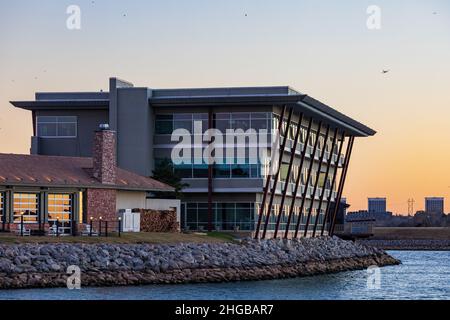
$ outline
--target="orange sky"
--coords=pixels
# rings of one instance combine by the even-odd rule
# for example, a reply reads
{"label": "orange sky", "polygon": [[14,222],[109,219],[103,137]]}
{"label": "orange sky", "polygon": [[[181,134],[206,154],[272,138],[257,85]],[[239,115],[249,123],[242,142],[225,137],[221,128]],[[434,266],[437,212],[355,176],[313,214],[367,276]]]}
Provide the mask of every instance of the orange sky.
{"label": "orange sky", "polygon": [[[382,11],[382,30],[367,30],[366,25],[366,9],[370,1],[346,1],[344,5],[335,1],[229,1],[220,4],[209,1],[193,0],[189,3],[173,1],[131,1],[121,4],[104,0],[97,0],[94,7],[90,1],[78,1],[83,13],[82,30],[69,32],[65,26],[67,1],[32,1],[0,2],[0,153],[28,153],[31,133],[31,113],[14,109],[7,101],[33,99],[35,91],[66,91],[107,89],[109,76],[116,76],[129,80],[137,85],[159,88],[167,87],[289,85],[328,104],[378,131],[377,136],[356,140],[345,191],[352,210],[367,209],[367,197],[388,197],[388,210],[398,213],[407,213],[407,198],[416,199],[415,210],[423,209],[425,196],[446,196],[446,211],[450,212],[450,49],[450,4],[445,0],[425,1],[377,1]],[[381,69],[391,69],[388,74],[382,76]],[[127,11],[126,19],[121,15]]]}

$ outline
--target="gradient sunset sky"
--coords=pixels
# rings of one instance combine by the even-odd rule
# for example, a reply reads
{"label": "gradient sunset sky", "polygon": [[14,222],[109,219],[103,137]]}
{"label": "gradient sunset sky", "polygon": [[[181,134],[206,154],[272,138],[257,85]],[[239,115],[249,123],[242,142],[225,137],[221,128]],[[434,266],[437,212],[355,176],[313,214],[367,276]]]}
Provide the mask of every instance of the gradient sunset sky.
{"label": "gradient sunset sky", "polygon": [[[396,213],[407,214],[407,198],[416,199],[415,210],[423,209],[425,196],[446,196],[446,212],[450,211],[450,2],[446,0],[359,0],[271,1],[253,0],[243,1],[185,0],[143,1],[133,0],[123,1],[1,0],[0,5],[0,153],[28,153],[32,132],[31,113],[13,108],[8,101],[33,99],[35,91],[92,91],[107,90],[108,77],[115,76],[131,81],[136,85],[156,88],[289,85],[326,103],[378,131],[375,137],[357,139],[344,192],[353,210],[367,209],[367,197],[388,197],[388,209]],[[382,9],[381,30],[369,30],[366,26],[368,5],[377,5]],[[81,7],[81,30],[66,29],[67,7],[73,4]],[[389,73],[382,75],[382,69],[391,69]]]}

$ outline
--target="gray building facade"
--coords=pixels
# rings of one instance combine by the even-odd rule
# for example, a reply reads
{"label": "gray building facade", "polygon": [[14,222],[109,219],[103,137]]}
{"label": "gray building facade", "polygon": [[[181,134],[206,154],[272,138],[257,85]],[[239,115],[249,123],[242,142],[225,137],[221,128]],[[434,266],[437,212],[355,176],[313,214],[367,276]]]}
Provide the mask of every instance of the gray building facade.
{"label": "gray building facade", "polygon": [[386,200],[386,198],[383,198],[377,197],[375,198],[368,198],[368,212],[373,213],[386,213],[387,209]]}
{"label": "gray building facade", "polygon": [[[150,177],[155,167],[168,158],[172,162],[172,151],[179,141],[174,140],[172,134],[177,129],[184,129],[192,133],[197,123],[202,125],[202,133],[209,129],[226,130],[240,129],[244,132],[267,130],[267,144],[262,146],[258,139],[258,147],[265,148],[270,157],[277,150],[280,154],[274,157],[280,165],[273,173],[270,169],[270,162],[251,159],[248,150],[252,142],[247,138],[243,144],[233,144],[236,152],[231,162],[209,164],[196,158],[209,144],[203,140],[197,143],[194,135],[190,161],[174,164],[174,170],[189,186],[184,189],[182,203],[182,228],[190,230],[229,230],[250,232],[256,237],[290,237],[309,236],[332,233],[337,207],[332,204],[340,202],[355,138],[375,135],[375,131],[309,96],[288,87],[202,88],[186,89],[155,89],[133,86],[131,83],[111,77],[109,92],[37,93],[35,101],[18,101],[10,102],[16,107],[32,111],[34,134],[31,140],[31,154],[91,157],[92,143],[92,133],[101,123],[108,123],[117,135],[117,162],[120,167]],[[236,159],[240,148],[247,150],[243,159]],[[222,144],[223,149],[229,146],[228,141]]]}

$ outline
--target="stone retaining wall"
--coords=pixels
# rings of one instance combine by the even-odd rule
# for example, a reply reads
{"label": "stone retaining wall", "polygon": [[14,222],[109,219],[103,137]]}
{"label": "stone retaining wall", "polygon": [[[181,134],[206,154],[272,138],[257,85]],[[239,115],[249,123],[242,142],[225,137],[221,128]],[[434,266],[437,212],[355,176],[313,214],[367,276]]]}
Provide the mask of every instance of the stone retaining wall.
{"label": "stone retaining wall", "polygon": [[380,249],[368,247],[334,238],[325,238],[304,239],[286,242],[270,240],[262,241],[245,241],[241,244],[223,243],[181,244],[175,245],[125,244],[121,245],[113,244],[84,245],[80,244],[10,245],[0,245],[0,288],[60,287],[66,285],[67,276],[66,271],[68,266],[75,265],[81,269],[81,286],[107,286],[202,282],[216,282],[275,279],[320,274],[365,268],[372,265],[384,266],[400,263]]}

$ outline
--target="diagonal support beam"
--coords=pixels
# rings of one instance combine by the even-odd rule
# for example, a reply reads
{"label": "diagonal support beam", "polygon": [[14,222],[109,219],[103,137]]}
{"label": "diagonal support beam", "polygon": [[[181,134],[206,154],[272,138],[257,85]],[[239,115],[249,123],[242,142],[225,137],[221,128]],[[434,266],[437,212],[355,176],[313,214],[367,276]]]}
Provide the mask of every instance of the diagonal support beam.
{"label": "diagonal support beam", "polygon": [[[270,187],[271,178],[271,170],[268,170],[268,172],[266,178],[266,183],[264,189],[263,196],[259,211],[258,219],[255,231],[255,235],[254,238],[257,239],[259,238],[259,233],[262,220],[262,217],[264,213],[265,205],[266,200],[268,191]],[[279,137],[281,133],[284,117],[286,109],[286,105],[283,105],[283,106],[280,118],[278,125],[278,130],[277,134],[278,136],[277,141],[279,141]]]}
{"label": "diagonal support beam", "polygon": [[300,209],[300,213],[296,226],[295,235],[294,233],[294,238],[297,238],[303,214],[304,204],[305,206],[306,195],[308,191],[309,187],[309,183],[311,178],[315,155],[316,153],[319,140],[320,133],[322,128],[322,122],[320,121],[313,149],[313,151],[310,158],[310,162],[307,179],[305,183],[305,189],[303,193],[302,194],[302,199]]}
{"label": "diagonal support beam", "polygon": [[293,112],[293,108],[291,108],[289,112],[287,123],[286,130],[284,133],[284,137],[280,150],[279,160],[277,166],[273,184],[270,196],[270,198],[268,206],[268,212],[267,212],[265,221],[262,235],[262,239],[265,239],[266,234],[268,225],[271,215],[271,210],[278,182],[279,176],[281,169],[282,161],[285,149],[286,143],[288,139],[288,132],[290,125],[292,117]]}
{"label": "diagonal support beam", "polygon": [[331,237],[334,233],[335,223],[337,213],[339,209],[340,202],[342,197],[343,190],[348,170],[351,155],[353,147],[354,141],[354,136],[351,136],[349,140],[349,144],[346,151],[345,161],[343,170],[340,181],[337,198],[336,201],[332,218],[332,222],[330,228],[330,233]]}
{"label": "diagonal support beam", "polygon": [[[345,139],[345,131],[342,132],[341,140],[337,155],[337,159],[334,163],[334,170],[332,180],[330,187],[330,193],[327,199],[327,204],[326,206],[324,220],[321,231],[321,236],[323,236],[325,230],[326,222],[330,214],[331,208],[331,201],[333,194],[334,187],[336,183],[336,180],[339,167],[340,156],[342,152]],[[332,152],[332,154],[334,150],[333,148]]]}
{"label": "diagonal support beam", "polygon": [[280,223],[282,215],[283,215],[283,209],[287,192],[289,188],[289,182],[293,165],[294,160],[296,153],[296,151],[301,130],[301,124],[303,120],[303,113],[301,113],[299,119],[297,127],[293,145],[291,149],[291,155],[288,167],[287,177],[285,183],[279,210],[277,218],[276,225],[274,233],[274,238],[277,238]]}
{"label": "diagonal support beam", "polygon": [[[320,196],[319,203],[317,211],[318,212],[318,216],[315,221],[313,231],[312,237],[315,237],[316,232],[321,211],[324,198],[326,191],[326,183],[328,179],[329,174],[331,165],[333,158],[333,152],[336,147],[337,137],[338,133],[338,129],[337,127],[334,131],[333,139],[329,157],[327,161],[327,167],[324,179],[324,184],[321,195]],[[323,220],[323,223],[325,223],[325,220]]]}
{"label": "diagonal support beam", "polygon": [[[315,198],[318,186],[319,178],[320,180],[320,175],[325,154],[325,149],[326,143],[328,139],[330,130],[330,125],[327,125],[327,127],[324,142],[319,160],[318,168],[316,174],[316,179],[314,183],[313,193],[312,193],[310,206],[308,212],[307,220],[305,226],[304,237],[306,237],[311,217],[312,211],[314,206]],[[317,214],[316,216],[316,221],[317,219]],[[319,140],[319,135],[318,138]]]}
{"label": "diagonal support beam", "polygon": [[286,226],[284,237],[286,239],[287,239],[289,234],[289,230],[293,213],[296,199],[298,190],[300,184],[303,167],[304,162],[308,146],[308,142],[311,134],[311,130],[313,122],[313,118],[310,118],[308,125],[306,137],[303,146],[300,163],[299,166],[298,173],[294,190],[292,196],[291,205],[289,211],[288,220]]}

